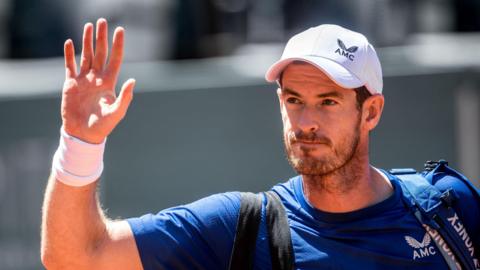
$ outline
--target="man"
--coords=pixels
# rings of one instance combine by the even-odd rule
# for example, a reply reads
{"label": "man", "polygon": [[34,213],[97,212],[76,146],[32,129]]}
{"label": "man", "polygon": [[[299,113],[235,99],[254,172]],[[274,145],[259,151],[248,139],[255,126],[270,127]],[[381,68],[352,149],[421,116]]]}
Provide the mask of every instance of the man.
{"label": "man", "polygon": [[[363,35],[334,25],[321,25],[294,36],[288,43],[281,59],[268,70],[266,77],[269,82],[277,81],[280,87],[277,91],[284,128],[285,146],[289,162],[300,175],[272,188],[280,197],[287,213],[292,240],[296,269],[448,269],[447,265],[428,234],[403,203],[397,178],[369,164],[369,133],[379,123],[384,103],[381,69],[375,50]],[[85,24],[80,71],[76,69],[73,44],[69,39],[65,44],[66,79],[62,99],[62,125],[60,145],[53,159],[52,173],[46,190],[42,226],[42,260],[48,269],[227,269],[234,239],[240,204],[240,194],[236,192],[213,195],[190,204],[172,208],[137,218],[116,221],[107,219],[99,206],[95,190],[103,167],[103,149],[106,138],[124,116],[132,99],[134,80],[125,81],[117,98],[114,89],[122,60],[124,30],[120,27],[115,30],[110,58],[107,65],[107,22],[101,18],[97,23],[96,48],[92,46],[93,24]],[[455,206],[476,249],[480,246],[480,213],[478,201],[457,182],[453,187],[463,197]],[[271,268],[264,208],[256,244],[254,269],[267,269]]]}

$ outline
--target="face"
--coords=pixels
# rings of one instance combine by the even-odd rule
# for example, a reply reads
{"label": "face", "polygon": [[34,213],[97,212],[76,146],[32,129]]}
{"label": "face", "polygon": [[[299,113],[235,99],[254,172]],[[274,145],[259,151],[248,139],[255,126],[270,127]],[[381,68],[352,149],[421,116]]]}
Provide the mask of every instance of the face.
{"label": "face", "polygon": [[284,129],[284,140],[287,156],[290,163],[299,174],[306,175],[328,175],[345,166],[357,155],[362,134],[362,110],[357,108],[356,94],[353,89],[346,89],[337,85],[321,71],[312,65],[304,63],[292,63],[284,71],[282,79],[282,88],[278,90]]}

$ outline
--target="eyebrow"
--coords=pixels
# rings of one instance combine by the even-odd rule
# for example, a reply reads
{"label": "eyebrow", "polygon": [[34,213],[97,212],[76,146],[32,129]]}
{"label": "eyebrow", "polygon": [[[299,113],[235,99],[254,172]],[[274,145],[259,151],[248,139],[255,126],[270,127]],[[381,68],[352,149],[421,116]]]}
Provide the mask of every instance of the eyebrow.
{"label": "eyebrow", "polygon": [[[337,91],[329,91],[331,92],[321,93],[323,94],[318,94],[316,97],[320,98],[331,97],[343,98],[343,94],[342,94]],[[283,88],[282,91],[283,92],[297,97],[301,97],[301,95],[297,92],[291,89],[287,88]]]}

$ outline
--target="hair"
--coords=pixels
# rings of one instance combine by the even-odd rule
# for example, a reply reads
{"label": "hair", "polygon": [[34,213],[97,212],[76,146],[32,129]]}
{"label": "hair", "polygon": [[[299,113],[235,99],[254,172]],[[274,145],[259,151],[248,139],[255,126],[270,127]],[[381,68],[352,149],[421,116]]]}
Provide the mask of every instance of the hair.
{"label": "hair", "polygon": [[364,86],[360,86],[362,87],[356,88],[354,90],[356,93],[357,109],[360,110],[361,110],[364,103],[366,99],[367,99],[372,95],[368,89]]}

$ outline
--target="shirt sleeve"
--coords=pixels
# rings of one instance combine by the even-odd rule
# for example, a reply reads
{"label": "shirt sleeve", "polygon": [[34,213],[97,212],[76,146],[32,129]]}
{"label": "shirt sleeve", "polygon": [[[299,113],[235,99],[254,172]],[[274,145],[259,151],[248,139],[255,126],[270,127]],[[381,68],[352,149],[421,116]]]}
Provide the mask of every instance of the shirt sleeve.
{"label": "shirt sleeve", "polygon": [[163,210],[156,214],[149,214],[127,220],[132,229],[143,266],[145,270],[162,269],[227,269],[234,239],[236,226],[240,205],[240,193],[235,192],[216,194],[199,200],[192,203]]}

